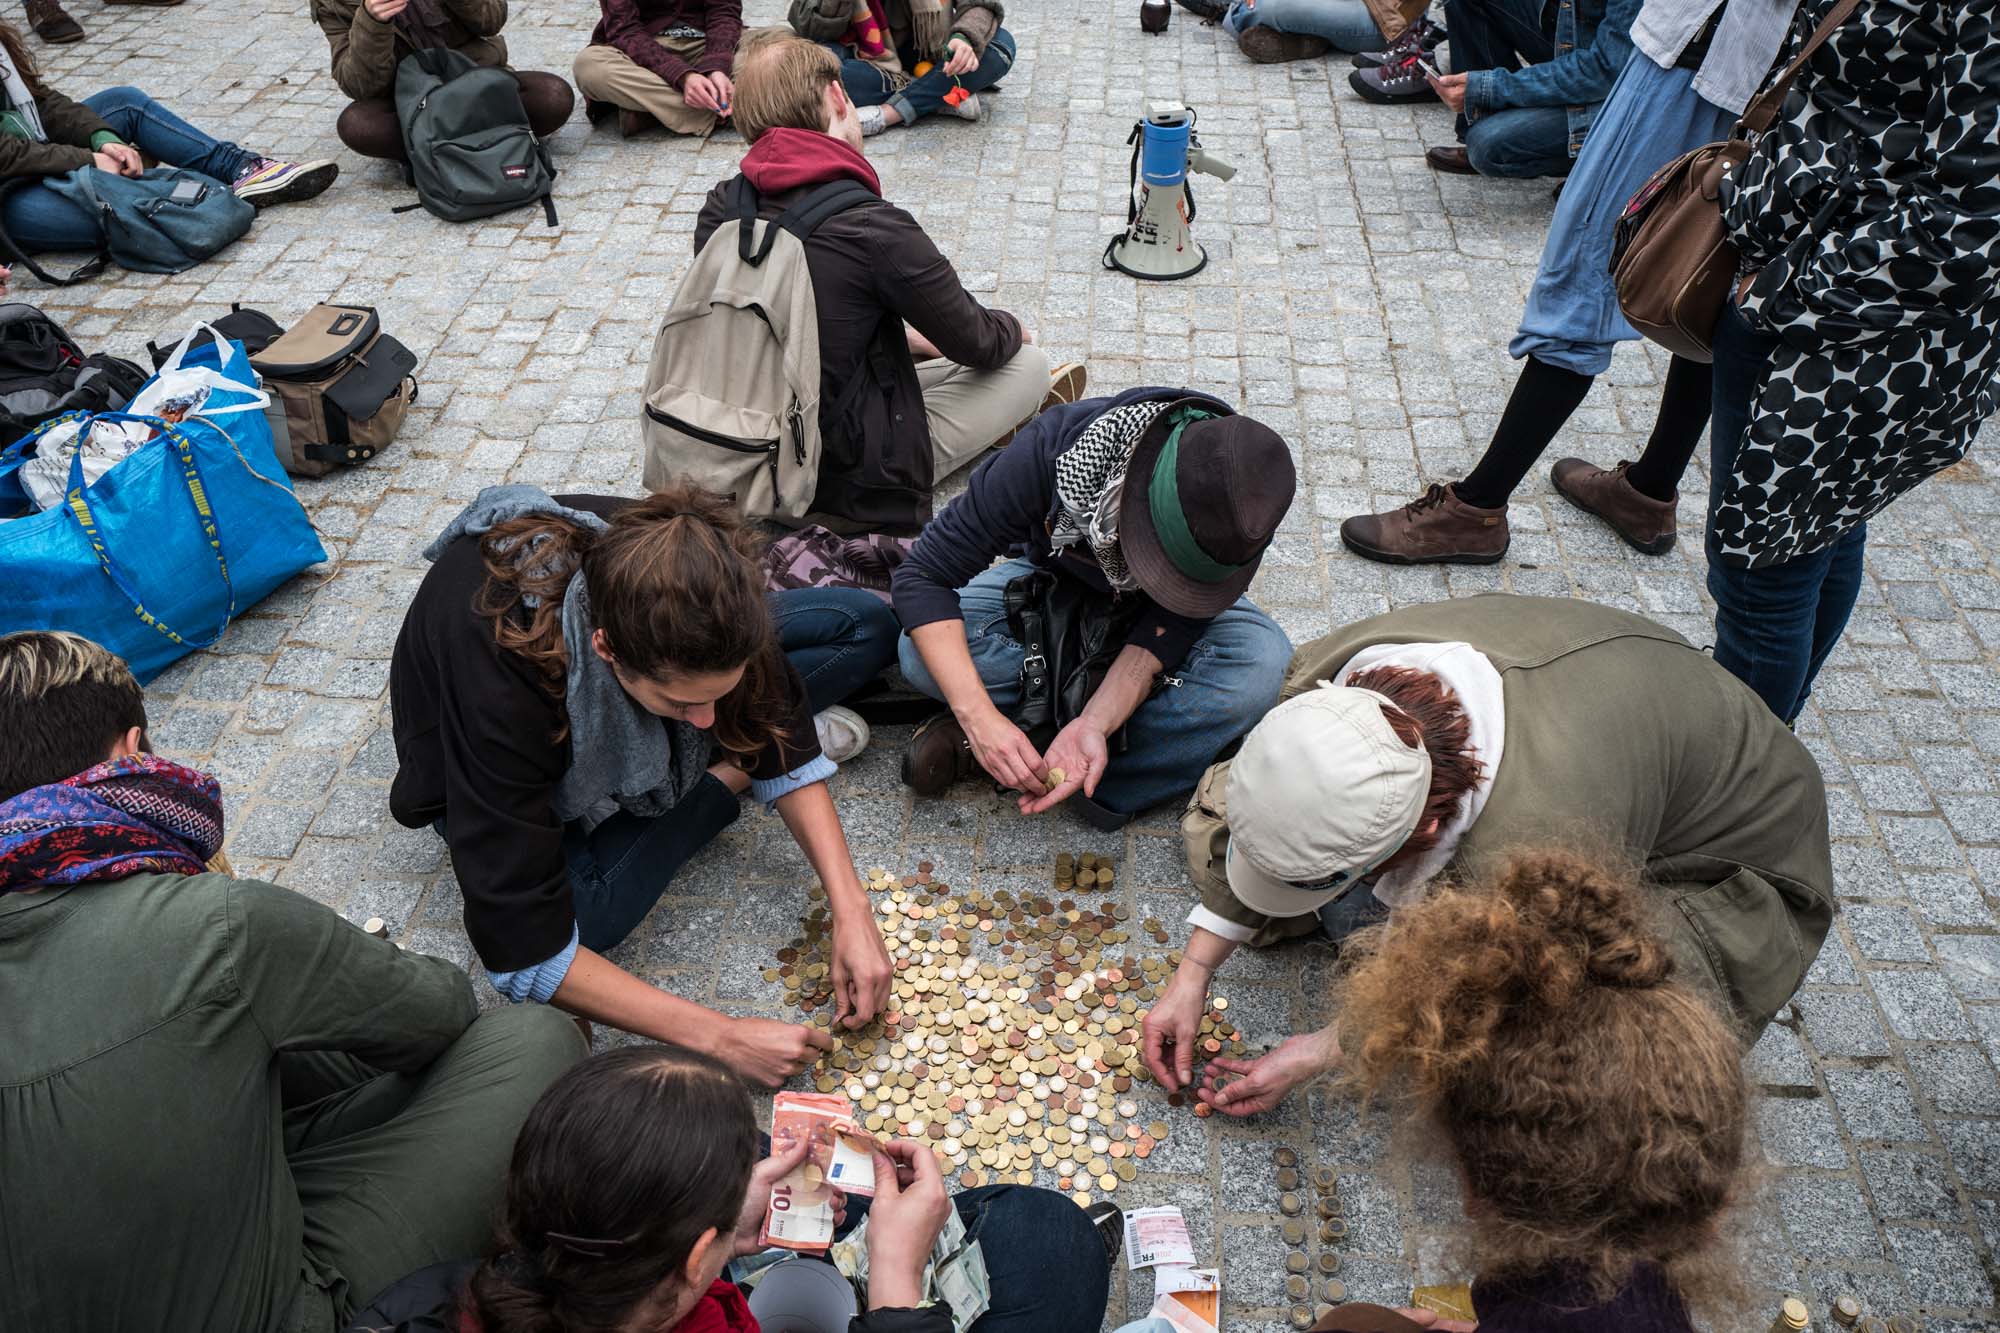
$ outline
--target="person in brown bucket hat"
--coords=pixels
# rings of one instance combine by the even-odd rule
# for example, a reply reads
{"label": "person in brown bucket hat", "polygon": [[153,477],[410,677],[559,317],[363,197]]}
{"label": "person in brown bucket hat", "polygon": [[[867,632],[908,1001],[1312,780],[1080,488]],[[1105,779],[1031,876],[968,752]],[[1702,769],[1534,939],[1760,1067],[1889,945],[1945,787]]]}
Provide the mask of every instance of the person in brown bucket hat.
{"label": "person in brown bucket hat", "polygon": [[1154,804],[1191,787],[1209,760],[1249,729],[1274,704],[1291,648],[1285,633],[1244,595],[1295,495],[1296,473],[1289,447],[1272,429],[1203,394],[1154,386],[1047,410],[972,475],[967,490],[930,523],[893,579],[892,594],[904,627],[900,668],[910,684],[949,706],[918,729],[904,758],[903,779],[921,795],[935,795],[980,770],[1021,794],[1021,811],[1038,814],[1066,801],[1099,827],[1117,827]]}

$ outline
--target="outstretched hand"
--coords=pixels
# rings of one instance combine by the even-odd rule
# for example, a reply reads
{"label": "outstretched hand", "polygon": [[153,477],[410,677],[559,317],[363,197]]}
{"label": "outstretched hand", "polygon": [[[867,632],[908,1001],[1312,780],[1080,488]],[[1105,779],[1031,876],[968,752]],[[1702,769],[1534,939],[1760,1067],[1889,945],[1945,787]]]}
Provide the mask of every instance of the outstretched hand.
{"label": "outstretched hand", "polygon": [[1198,1099],[1224,1114],[1240,1118],[1273,1110],[1296,1088],[1339,1066],[1340,1053],[1335,1026],[1320,1031],[1291,1036],[1269,1053],[1251,1060],[1220,1056],[1210,1058],[1204,1069],[1205,1083],[1196,1093]]}

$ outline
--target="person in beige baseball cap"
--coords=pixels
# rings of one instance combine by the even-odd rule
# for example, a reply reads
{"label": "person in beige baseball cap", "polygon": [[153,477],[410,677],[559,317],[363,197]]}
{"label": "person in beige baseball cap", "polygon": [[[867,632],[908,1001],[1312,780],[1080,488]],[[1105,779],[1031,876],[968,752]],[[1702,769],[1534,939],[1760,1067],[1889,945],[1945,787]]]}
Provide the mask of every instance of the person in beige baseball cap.
{"label": "person in beige baseball cap", "polygon": [[[1280,704],[1202,778],[1181,826],[1198,899],[1178,970],[1144,1022],[1146,1065],[1170,1093],[1196,1084],[1195,1049],[1211,979],[1237,947],[1316,935],[1336,942],[1424,899],[1437,879],[1467,880],[1519,847],[1567,849],[1634,868],[1686,973],[1707,985],[1751,1041],[1802,981],[1831,923],[1832,874],[1824,787],[1815,760],[1751,690],[1674,632],[1627,612],[1582,601],[1494,594],[1404,608],[1338,630],[1295,654]],[[1227,1114],[1261,1112],[1341,1060],[1337,1024],[1291,1037],[1259,1060],[1212,1059],[1197,1097]]]}

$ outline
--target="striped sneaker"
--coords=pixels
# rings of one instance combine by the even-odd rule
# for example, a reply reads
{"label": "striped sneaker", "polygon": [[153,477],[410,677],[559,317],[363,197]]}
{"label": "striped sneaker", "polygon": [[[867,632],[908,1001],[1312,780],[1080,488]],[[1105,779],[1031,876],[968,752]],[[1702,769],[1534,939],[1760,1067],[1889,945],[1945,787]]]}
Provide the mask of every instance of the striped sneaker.
{"label": "striped sneaker", "polygon": [[273,205],[307,200],[324,192],[338,176],[338,164],[328,159],[297,164],[259,157],[252,160],[231,185],[233,194],[260,209]]}

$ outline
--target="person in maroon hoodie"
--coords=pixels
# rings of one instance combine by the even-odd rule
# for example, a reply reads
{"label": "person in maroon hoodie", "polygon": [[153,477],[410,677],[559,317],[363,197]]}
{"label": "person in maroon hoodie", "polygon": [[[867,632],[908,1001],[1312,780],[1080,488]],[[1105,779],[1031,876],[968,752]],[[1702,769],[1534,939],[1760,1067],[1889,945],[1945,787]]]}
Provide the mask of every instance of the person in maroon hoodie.
{"label": "person in maroon hoodie", "polygon": [[602,15],[587,46],[574,62],[573,79],[586,100],[586,112],[595,120],[617,110],[621,134],[628,137],[658,123],[675,133],[706,136],[730,115],[733,87],[730,72],[743,29],[740,0],[600,0]]}
{"label": "person in maroon hoodie", "polygon": [[[760,195],[759,216],[774,217],[818,186],[856,180],[879,199],[848,208],[823,222],[803,243],[813,286],[820,344],[822,464],[813,512],[858,529],[912,535],[928,520],[933,485],[1011,434],[1042,407],[1082,397],[1084,367],[1068,363],[1054,371],[1021,318],[985,307],[967,293],[950,263],[910,213],[882,199],[879,178],[863,153],[860,123],[842,83],[840,61],[829,49],[779,30],[758,30],[743,42],[731,118],[751,148],[741,163],[742,174]],[[697,218],[697,251],[725,220],[733,179],[714,188]]]}

